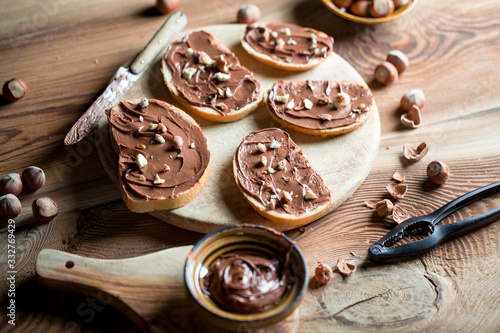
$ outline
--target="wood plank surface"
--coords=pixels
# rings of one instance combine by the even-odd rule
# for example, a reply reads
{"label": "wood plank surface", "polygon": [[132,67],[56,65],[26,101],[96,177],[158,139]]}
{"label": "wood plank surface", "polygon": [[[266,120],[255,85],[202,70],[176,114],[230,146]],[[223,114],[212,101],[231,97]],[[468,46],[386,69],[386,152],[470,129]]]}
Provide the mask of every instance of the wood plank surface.
{"label": "wood plank surface", "polygon": [[[354,195],[331,214],[307,226],[306,231],[293,230],[286,232],[304,252],[312,274],[318,261],[334,265],[339,257],[358,265],[357,271],[346,279],[337,274],[327,286],[320,288],[312,285],[301,307],[300,332],[333,331],[339,332],[396,331],[496,332],[500,330],[500,264],[499,255],[500,227],[498,222],[446,243],[418,258],[375,265],[366,260],[368,247],[394,226],[391,218],[380,218],[364,205],[364,200],[389,198],[385,188],[395,170],[405,174],[409,188],[407,196],[397,201],[414,215],[426,214],[454,198],[478,187],[500,180],[500,57],[500,3],[495,0],[467,2],[421,0],[412,12],[398,21],[368,26],[343,20],[325,9],[320,1],[292,0],[256,1],[262,12],[262,20],[296,23],[323,31],[335,37],[334,50],[357,70],[373,91],[379,109],[381,124],[381,143],[372,171]],[[98,299],[78,293],[68,293],[45,287],[36,278],[34,269],[37,255],[42,248],[57,249],[92,258],[111,259],[128,258],[196,242],[202,235],[171,226],[148,215],[129,213],[102,167],[91,138],[73,147],[63,147],[62,140],[71,126],[101,92],[116,69],[144,46],[165,19],[152,9],[153,1],[97,1],[49,0],[16,2],[1,0],[0,20],[0,83],[17,76],[28,84],[28,96],[16,103],[0,102],[0,173],[20,172],[29,165],[41,166],[47,174],[47,185],[37,192],[22,194],[23,210],[17,222],[31,219],[31,201],[42,194],[51,196],[60,204],[61,212],[53,223],[22,228],[16,231],[16,281],[15,286],[16,326],[10,325],[6,316],[9,290],[6,245],[0,248],[1,331],[22,332],[135,332],[139,329],[122,313]],[[179,8],[189,17],[188,29],[216,24],[234,23],[237,10],[245,1],[209,0],[181,0]],[[391,49],[400,49],[410,57],[410,68],[391,86],[382,86],[373,80],[373,70]],[[399,123],[399,101],[404,92],[418,87],[426,93],[422,127],[412,130],[405,128]],[[437,187],[428,182],[425,174],[426,164],[435,159],[443,160],[450,166],[451,176],[446,184]],[[402,157],[403,143],[419,144],[423,140],[430,145],[429,153],[420,162],[409,164]],[[448,220],[456,221],[500,205],[500,196],[496,195],[459,212]],[[8,244],[5,233],[0,235],[0,244]]]}

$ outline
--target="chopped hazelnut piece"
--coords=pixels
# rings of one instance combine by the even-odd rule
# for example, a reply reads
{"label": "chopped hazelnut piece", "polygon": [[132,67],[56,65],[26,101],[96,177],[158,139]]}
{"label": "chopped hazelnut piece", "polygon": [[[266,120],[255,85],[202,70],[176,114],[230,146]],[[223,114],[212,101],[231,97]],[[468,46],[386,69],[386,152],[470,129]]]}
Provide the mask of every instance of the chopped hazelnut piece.
{"label": "chopped hazelnut piece", "polygon": [[182,157],[184,157],[182,153],[178,153],[177,157],[175,158],[182,159],[184,158]]}
{"label": "chopped hazelnut piece", "polygon": [[220,81],[225,81],[229,80],[231,76],[229,75],[231,74],[226,74],[222,72],[217,72],[215,75],[216,79]]}
{"label": "chopped hazelnut piece", "polygon": [[285,162],[286,164],[285,160],[282,160],[278,162],[278,167],[277,165],[278,170],[283,170],[285,167]]}
{"label": "chopped hazelnut piece", "polygon": [[265,156],[261,156],[260,158],[260,162],[264,167],[267,163],[267,158]]}
{"label": "chopped hazelnut piece", "polygon": [[403,175],[398,171],[397,171],[393,174],[392,178],[397,181],[399,182],[403,182],[405,180],[405,176]]}
{"label": "chopped hazelnut piece", "polygon": [[165,180],[160,178],[158,174],[156,174],[154,178],[153,184],[154,183],[155,185],[159,185],[164,183],[165,181]]}
{"label": "chopped hazelnut piece", "polygon": [[318,100],[318,104],[321,105],[329,105],[333,103],[332,99],[326,94],[324,93],[322,93]]}
{"label": "chopped hazelnut piece", "polygon": [[184,56],[188,58],[189,57],[194,54],[194,50],[192,48],[188,48],[184,54]]}
{"label": "chopped hazelnut piece", "polygon": [[196,56],[197,56],[199,63],[201,63],[205,65],[207,67],[211,67],[213,61],[208,54],[202,51],[201,52],[197,52]]}
{"label": "chopped hazelnut piece", "polygon": [[183,145],[183,141],[182,137],[178,136],[174,136],[173,139],[173,145],[175,149],[181,149]]}
{"label": "chopped hazelnut piece", "polygon": [[170,171],[170,167],[166,164],[164,164],[163,167],[163,172],[167,172]]}
{"label": "chopped hazelnut piece", "polygon": [[338,93],[336,97],[334,98],[333,102],[334,106],[338,109],[341,109],[345,107],[351,103],[351,99],[349,94],[345,93]]}
{"label": "chopped hazelnut piece", "polygon": [[313,106],[313,102],[308,99],[304,99],[304,107],[307,109],[311,109]]}
{"label": "chopped hazelnut piece", "polygon": [[159,123],[157,129],[157,131],[161,133],[165,133],[167,130],[166,126],[162,123]]}
{"label": "chopped hazelnut piece", "polygon": [[139,102],[139,106],[142,108],[146,108],[149,104],[149,102],[147,98],[144,98]]}
{"label": "chopped hazelnut piece", "polygon": [[269,174],[273,174],[276,173],[276,170],[271,167],[268,167],[268,170]]}
{"label": "chopped hazelnut piece", "polygon": [[287,44],[292,45],[297,45],[297,42],[294,40],[290,38],[287,42]]}
{"label": "chopped hazelnut piece", "polygon": [[142,144],[138,144],[137,143],[136,148],[141,149],[145,149],[146,147],[146,145]]}
{"label": "chopped hazelnut piece", "polygon": [[316,117],[320,120],[325,121],[331,121],[332,119],[332,115],[328,114],[320,114]]}
{"label": "chopped hazelnut piece", "polygon": [[141,168],[147,165],[148,164],[147,160],[144,155],[140,154],[138,154],[136,158],[136,164]]}
{"label": "chopped hazelnut piece", "polygon": [[351,264],[347,263],[342,259],[338,259],[336,266],[337,270],[343,275],[347,276],[350,275],[355,272],[356,269],[356,265]]}
{"label": "chopped hazelnut piece", "polygon": [[395,199],[399,199],[403,198],[407,191],[408,186],[405,184],[401,184],[391,183],[386,186],[386,188],[387,190],[391,196],[392,197]]}
{"label": "chopped hazelnut piece", "polygon": [[403,147],[403,154],[406,159],[412,162],[414,162],[418,161],[424,157],[427,153],[428,152],[428,148],[427,143],[423,142],[416,148],[412,147],[410,144],[406,143]]}
{"label": "chopped hazelnut piece", "polygon": [[299,227],[299,231],[302,233],[306,232],[307,230],[307,228],[305,227]]}
{"label": "chopped hazelnut piece", "polygon": [[195,68],[185,68],[182,74],[184,79],[189,80],[191,79],[193,75],[197,72],[197,69]]}
{"label": "chopped hazelnut piece", "polygon": [[194,149],[195,148],[195,144],[193,141],[189,146],[190,149]]}
{"label": "chopped hazelnut piece", "polygon": [[382,217],[385,216],[391,215],[392,213],[393,208],[393,204],[390,200],[386,199],[383,200],[378,202],[377,201],[376,208],[375,206],[378,215]]}
{"label": "chopped hazelnut piece", "polygon": [[283,197],[286,202],[290,202],[294,199],[293,198],[291,193],[287,191],[283,191]]}
{"label": "chopped hazelnut piece", "polygon": [[415,105],[413,105],[409,111],[408,112],[408,113],[402,115],[400,119],[402,124],[407,127],[412,128],[417,128],[421,125],[421,121],[422,121],[420,109]]}
{"label": "chopped hazelnut piece", "polygon": [[230,98],[233,97],[233,94],[230,88],[228,86],[226,89],[226,97]]}
{"label": "chopped hazelnut piece", "polygon": [[140,181],[145,181],[146,179],[147,178],[143,175],[141,175],[138,177]]}
{"label": "chopped hazelnut piece", "polygon": [[144,119],[142,115],[139,116],[139,121],[142,122],[144,121]]}
{"label": "chopped hazelnut piece", "polygon": [[288,27],[284,29],[283,28],[282,33],[283,33],[288,36],[292,35],[291,34],[291,31]]}
{"label": "chopped hazelnut piece", "polygon": [[274,31],[273,32],[272,30],[271,35],[273,38],[277,38],[278,37],[278,33]]}
{"label": "chopped hazelnut piece", "polygon": [[158,134],[155,134],[155,139],[158,143],[162,144],[165,143],[165,139],[162,135]]}
{"label": "chopped hazelnut piece", "polygon": [[315,268],[315,281],[321,285],[327,284],[333,277],[333,272],[330,266],[326,264],[322,263]]}
{"label": "chopped hazelnut piece", "polygon": [[277,148],[281,147],[281,144],[277,141],[274,139],[272,139],[272,141],[269,147],[273,149],[277,149]]}
{"label": "chopped hazelnut piece", "polygon": [[314,192],[310,191],[309,191],[305,194],[304,198],[307,200],[313,200],[318,198],[316,194]]}
{"label": "chopped hazelnut piece", "polygon": [[223,54],[222,53],[219,57],[215,57],[216,65],[220,72],[225,73],[227,74],[229,71],[228,65],[228,61],[227,60]]}
{"label": "chopped hazelnut piece", "polygon": [[275,47],[275,51],[281,51],[283,48],[285,44],[284,40],[280,38],[279,38],[276,43]]}
{"label": "chopped hazelnut piece", "polygon": [[282,96],[275,96],[275,101],[278,103],[287,103],[289,98],[289,94],[286,94]]}
{"label": "chopped hazelnut piece", "polygon": [[267,150],[266,146],[262,143],[258,143],[257,145],[257,149],[261,152],[263,153],[267,151]]}
{"label": "chopped hazelnut piece", "polygon": [[267,207],[271,210],[274,210],[276,207],[276,199],[274,198],[272,198],[268,203]]}
{"label": "chopped hazelnut piece", "polygon": [[287,103],[286,108],[287,109],[289,110],[294,108],[295,104],[294,106],[294,99],[291,100],[291,101]]}
{"label": "chopped hazelnut piece", "polygon": [[394,222],[395,222],[398,224],[399,224],[410,218],[410,216],[408,212],[401,206],[397,204],[395,206],[394,204],[392,215]]}
{"label": "chopped hazelnut piece", "polygon": [[157,129],[158,125],[157,123],[150,123],[148,127],[149,130],[153,130]]}

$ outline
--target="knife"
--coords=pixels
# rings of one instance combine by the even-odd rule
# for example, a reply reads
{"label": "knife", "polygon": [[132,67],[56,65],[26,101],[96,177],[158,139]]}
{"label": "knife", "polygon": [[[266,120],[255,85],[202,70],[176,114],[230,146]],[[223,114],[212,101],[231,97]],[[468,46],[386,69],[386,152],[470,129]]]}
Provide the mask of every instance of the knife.
{"label": "knife", "polygon": [[64,142],[65,146],[75,144],[84,138],[98,123],[105,114],[106,110],[112,108],[140,77],[163,49],[182,31],[187,24],[187,16],[180,12],[173,12],[168,18],[145,47],[137,56],[120,67],[105,90],[76,122],[66,136]]}

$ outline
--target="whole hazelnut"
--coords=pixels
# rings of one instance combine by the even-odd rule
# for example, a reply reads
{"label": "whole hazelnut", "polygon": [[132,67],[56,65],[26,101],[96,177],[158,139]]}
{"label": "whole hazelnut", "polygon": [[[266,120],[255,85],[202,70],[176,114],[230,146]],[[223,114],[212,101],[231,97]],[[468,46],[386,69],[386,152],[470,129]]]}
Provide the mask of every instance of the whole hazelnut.
{"label": "whole hazelnut", "polygon": [[437,160],[430,162],[427,168],[427,174],[428,178],[432,183],[439,184],[443,184],[448,180],[449,174],[449,168],[444,162]]}
{"label": "whole hazelnut", "polygon": [[402,73],[403,72],[408,68],[409,64],[409,60],[405,53],[399,50],[391,50],[388,54],[386,60],[394,65],[398,71],[398,73]]}
{"label": "whole hazelnut", "polygon": [[415,105],[420,109],[422,109],[425,103],[425,96],[422,90],[418,89],[412,89],[408,91],[402,96],[400,103],[401,108],[407,112],[411,109],[413,105]]}
{"label": "whole hazelnut", "polygon": [[333,276],[333,272],[330,266],[326,264],[322,263],[315,268],[315,279],[319,284],[323,285],[327,283],[331,280]]}
{"label": "whole hazelnut", "polygon": [[371,2],[367,0],[365,1],[354,1],[350,7],[350,10],[353,14],[358,16],[365,17],[369,16],[369,8],[371,4]]}
{"label": "whole hazelnut", "polygon": [[21,212],[21,208],[22,208],[20,200],[14,195],[9,193],[0,197],[0,218],[5,219],[12,219],[18,216]]}
{"label": "whole hazelnut", "polygon": [[249,5],[244,5],[239,8],[237,15],[237,23],[248,24],[254,23],[258,21],[260,21],[259,20],[261,16],[260,10],[258,6],[251,4],[247,4]]}
{"label": "whole hazelnut", "polygon": [[59,208],[56,202],[52,198],[48,197],[40,197],[33,201],[32,206],[33,215],[38,221],[45,222],[50,220],[57,216],[59,212]]}
{"label": "whole hazelnut", "polygon": [[37,190],[44,186],[46,178],[45,175],[44,171],[40,168],[35,166],[30,166],[23,171],[22,176],[23,179],[28,188],[33,191]]}
{"label": "whole hazelnut", "polygon": [[2,93],[5,98],[12,102],[18,101],[20,99],[24,97],[27,93],[28,89],[26,84],[23,80],[16,78],[14,78],[4,83],[2,90]]}
{"label": "whole hazelnut", "polygon": [[333,0],[333,2],[337,7],[342,8],[346,8],[350,7],[353,1],[354,0]]}
{"label": "whole hazelnut", "polygon": [[11,173],[1,179],[0,182],[0,194],[9,194],[9,193],[14,195],[17,196],[22,192],[23,186],[22,182],[21,177],[19,174],[15,173]]}
{"label": "whole hazelnut", "polygon": [[156,8],[159,13],[164,14],[168,14],[176,10],[178,6],[179,1],[177,0],[157,0],[156,3]]}
{"label": "whole hazelnut", "polygon": [[392,64],[386,61],[384,61],[377,66],[375,70],[375,79],[381,83],[387,85],[397,81],[398,77],[398,72],[395,66]]}
{"label": "whole hazelnut", "polygon": [[372,16],[377,18],[382,17],[386,17],[392,14],[394,10],[394,2],[391,0],[373,0],[371,6],[369,7],[369,11]]}

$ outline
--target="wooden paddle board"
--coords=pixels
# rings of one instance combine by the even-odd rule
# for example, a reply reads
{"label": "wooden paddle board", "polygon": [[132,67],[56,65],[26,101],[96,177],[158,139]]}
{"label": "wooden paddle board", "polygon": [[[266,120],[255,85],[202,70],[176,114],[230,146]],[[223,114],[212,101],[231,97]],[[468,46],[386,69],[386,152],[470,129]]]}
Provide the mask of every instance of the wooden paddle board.
{"label": "wooden paddle board", "polygon": [[[255,212],[239,191],[232,175],[232,161],[234,153],[244,136],[255,130],[272,127],[278,127],[287,131],[302,150],[315,170],[320,174],[331,191],[333,202],[329,209],[329,213],[346,201],[362,183],[370,171],[377,153],[380,139],[380,122],[376,105],[372,115],[364,125],[352,132],[335,137],[325,138],[306,135],[286,128],[273,121],[264,106],[242,120],[230,123],[216,123],[193,116],[200,125],[208,141],[208,146],[211,153],[211,174],[206,186],[199,196],[185,206],[169,211],[156,211],[149,214],[173,225],[189,230],[206,233],[225,226],[241,223],[248,223],[264,225],[283,231],[298,227],[278,224],[267,220]],[[241,63],[252,71],[266,91],[278,80],[354,80],[364,82],[358,72],[343,59],[334,53],[316,68],[302,72],[289,72],[273,68],[260,62],[247,54],[240,44],[240,39],[245,30],[245,25],[234,25],[206,26],[195,30],[205,30],[220,40],[238,56]],[[160,71],[160,63],[159,58],[124,96],[122,100],[146,98],[160,99],[182,108],[169,94]],[[96,143],[101,161],[111,179],[117,184],[118,171],[117,158],[111,147],[107,119],[103,119],[95,132]]]}

